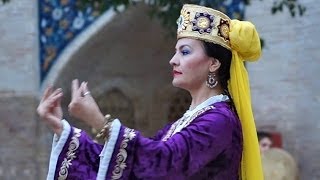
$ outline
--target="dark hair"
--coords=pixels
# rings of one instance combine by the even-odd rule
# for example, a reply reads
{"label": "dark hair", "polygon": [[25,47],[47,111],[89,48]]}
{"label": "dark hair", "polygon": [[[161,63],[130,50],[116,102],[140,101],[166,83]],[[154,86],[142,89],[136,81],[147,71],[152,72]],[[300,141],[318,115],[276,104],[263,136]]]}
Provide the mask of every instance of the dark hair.
{"label": "dark hair", "polygon": [[216,44],[203,41],[203,43],[205,50],[206,54],[210,57],[212,57],[220,61],[221,65],[218,71],[218,74],[219,82],[224,90],[227,91],[228,89],[228,81],[230,78],[230,68],[232,56],[232,52],[229,50],[221,46]]}
{"label": "dark hair", "polygon": [[259,131],[257,132],[258,140],[259,141],[264,138],[269,138],[271,141],[272,137],[271,134],[267,132],[261,131]]}
{"label": "dark hair", "polygon": [[232,56],[232,52],[229,50],[221,46],[216,44],[203,41],[202,41],[204,46],[205,52],[208,55],[206,56],[212,57],[220,61],[221,65],[219,69],[218,70],[218,74],[219,82],[224,91],[224,94],[228,95],[229,98],[231,103],[231,106],[235,113],[236,112],[237,112],[234,104],[230,94],[228,90],[228,82],[230,78],[230,69]]}

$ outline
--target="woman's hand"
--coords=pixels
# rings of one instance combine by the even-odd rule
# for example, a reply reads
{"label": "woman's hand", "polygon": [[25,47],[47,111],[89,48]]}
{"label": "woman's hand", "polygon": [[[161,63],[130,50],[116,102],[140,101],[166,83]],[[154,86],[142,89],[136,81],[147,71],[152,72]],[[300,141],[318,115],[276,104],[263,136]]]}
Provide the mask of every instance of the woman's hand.
{"label": "woman's hand", "polygon": [[72,81],[72,98],[70,103],[68,107],[70,115],[81,120],[87,124],[88,125],[96,129],[100,129],[103,127],[104,121],[104,117],[99,108],[97,104],[91,95],[86,82],[82,82],[79,88],[79,81],[76,79]]}
{"label": "woman's hand", "polygon": [[61,121],[63,116],[61,105],[61,99],[63,95],[62,90],[63,89],[56,89],[53,93],[53,89],[50,85],[45,91],[45,92],[37,108],[37,112],[41,119],[49,126],[51,130],[59,136],[62,132],[63,130],[63,126]]}

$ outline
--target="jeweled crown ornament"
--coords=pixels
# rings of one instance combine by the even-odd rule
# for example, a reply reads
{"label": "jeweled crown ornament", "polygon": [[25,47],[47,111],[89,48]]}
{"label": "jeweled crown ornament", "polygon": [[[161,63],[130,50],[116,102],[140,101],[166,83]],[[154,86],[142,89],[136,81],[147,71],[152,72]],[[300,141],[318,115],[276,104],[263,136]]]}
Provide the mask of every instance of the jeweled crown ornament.
{"label": "jeweled crown ornament", "polygon": [[226,15],[219,11],[209,8],[197,5],[185,4],[181,10],[180,16],[177,21],[178,26],[177,33],[177,37],[178,39],[186,37],[193,38],[213,43],[218,44],[228,49],[231,49],[229,36],[230,28],[230,23],[231,19]]}

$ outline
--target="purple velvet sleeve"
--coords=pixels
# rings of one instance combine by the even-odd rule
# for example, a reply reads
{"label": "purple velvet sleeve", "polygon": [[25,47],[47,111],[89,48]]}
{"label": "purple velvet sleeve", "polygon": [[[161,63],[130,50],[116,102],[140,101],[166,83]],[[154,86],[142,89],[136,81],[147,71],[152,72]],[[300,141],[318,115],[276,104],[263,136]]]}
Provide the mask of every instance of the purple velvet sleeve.
{"label": "purple velvet sleeve", "polygon": [[173,177],[178,174],[181,177],[188,177],[202,168],[210,161],[214,160],[232,141],[232,125],[228,118],[222,113],[215,113],[207,113],[196,119],[188,126],[178,133],[174,135],[166,141],[157,141],[148,139],[138,135],[136,145],[136,150],[134,153],[135,159],[133,168],[133,172],[137,178],[147,179],[150,178]]}
{"label": "purple velvet sleeve", "polygon": [[164,126],[164,128],[158,131],[155,135],[156,136],[154,136],[150,139],[157,140],[161,140],[161,139],[164,135],[169,129],[171,127],[172,123],[168,123],[168,124]]}
{"label": "purple velvet sleeve", "polygon": [[95,180],[96,178],[99,167],[99,156],[103,146],[94,142],[85,132],[75,128],[72,128],[71,132],[67,141],[58,159],[56,172],[55,175],[55,179],[58,179],[58,177],[66,177],[66,179],[78,179]]}

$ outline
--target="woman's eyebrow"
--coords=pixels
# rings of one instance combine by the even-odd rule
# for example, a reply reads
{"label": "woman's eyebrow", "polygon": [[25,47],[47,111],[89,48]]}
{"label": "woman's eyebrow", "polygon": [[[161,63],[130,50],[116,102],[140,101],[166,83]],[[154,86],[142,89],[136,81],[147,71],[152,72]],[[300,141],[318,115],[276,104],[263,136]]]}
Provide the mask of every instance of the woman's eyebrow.
{"label": "woman's eyebrow", "polygon": [[177,48],[176,46],[176,51],[178,49],[182,49],[184,47],[189,47],[190,49],[190,46],[186,44],[183,44],[181,45]]}

